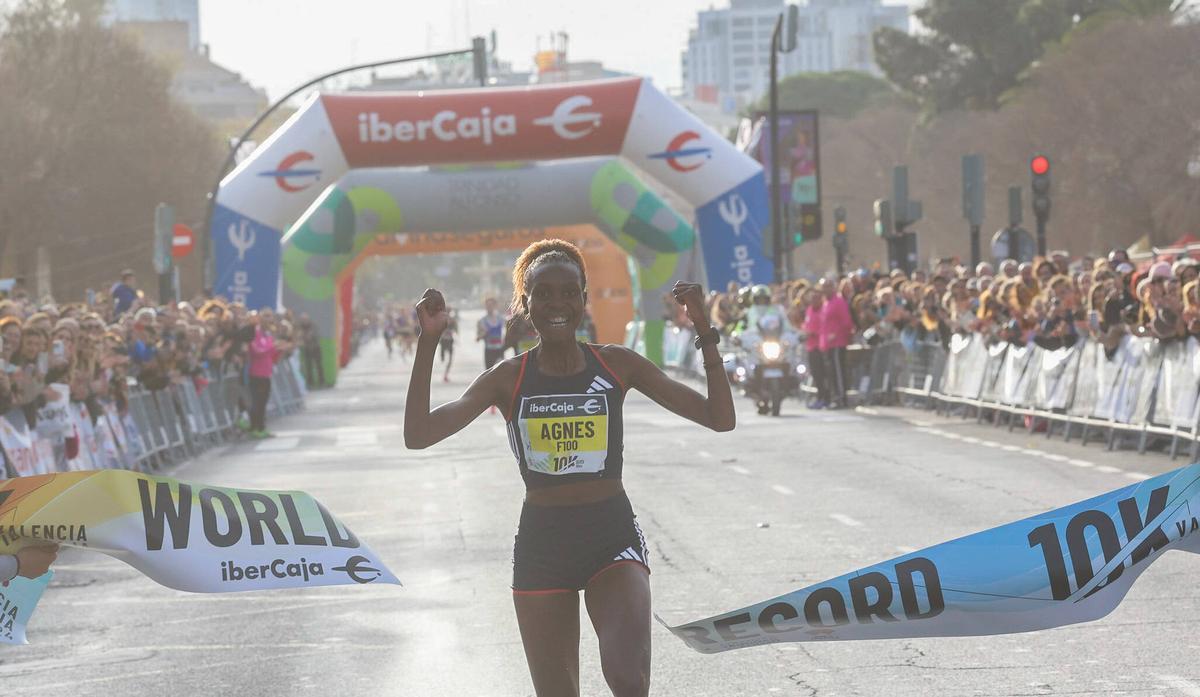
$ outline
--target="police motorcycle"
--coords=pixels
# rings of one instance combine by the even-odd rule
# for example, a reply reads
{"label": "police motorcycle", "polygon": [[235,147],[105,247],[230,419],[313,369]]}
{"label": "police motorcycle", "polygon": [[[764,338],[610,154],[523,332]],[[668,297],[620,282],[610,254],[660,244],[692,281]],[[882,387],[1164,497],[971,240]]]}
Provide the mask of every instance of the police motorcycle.
{"label": "police motorcycle", "polygon": [[739,349],[734,355],[726,357],[726,366],[734,383],[740,386],[745,395],[755,400],[759,415],[779,415],[783,399],[798,388],[798,371],[801,367],[795,357],[799,335],[792,331],[782,310],[770,304],[770,289],[765,286],[755,286],[753,293],[753,305],[746,314],[743,329],[734,336],[733,343]]}

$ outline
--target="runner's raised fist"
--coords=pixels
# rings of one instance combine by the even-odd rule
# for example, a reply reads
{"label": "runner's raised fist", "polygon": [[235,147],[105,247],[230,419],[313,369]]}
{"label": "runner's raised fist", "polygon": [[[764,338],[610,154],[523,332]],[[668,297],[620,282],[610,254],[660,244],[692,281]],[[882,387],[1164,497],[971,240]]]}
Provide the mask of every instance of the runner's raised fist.
{"label": "runner's raised fist", "polygon": [[19,576],[32,579],[38,578],[47,572],[50,566],[56,558],[58,550],[58,544],[25,547],[16,553],[18,561],[18,572]]}
{"label": "runner's raised fist", "polygon": [[684,307],[689,318],[695,326],[702,327],[708,324],[703,287],[699,284],[677,281],[671,292],[676,302]]}
{"label": "runner's raised fist", "polygon": [[439,338],[448,325],[449,319],[443,295],[436,289],[426,289],[416,307],[417,315],[422,337],[433,339]]}

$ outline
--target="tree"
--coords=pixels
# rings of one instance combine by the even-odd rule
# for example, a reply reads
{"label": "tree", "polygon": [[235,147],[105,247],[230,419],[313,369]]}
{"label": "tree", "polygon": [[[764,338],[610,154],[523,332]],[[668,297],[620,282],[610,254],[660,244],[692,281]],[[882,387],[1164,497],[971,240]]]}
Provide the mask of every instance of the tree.
{"label": "tree", "polygon": [[[800,73],[789,76],[779,81],[779,105],[782,110],[800,110],[813,109],[819,111],[823,117],[850,118],[868,108],[883,107],[904,102],[903,98],[887,82],[866,73],[854,71],[841,71],[830,73]],[[769,98],[765,96],[749,111],[767,111]]]}
{"label": "tree", "polygon": [[1059,41],[1077,26],[1099,24],[1112,19],[1131,16],[1144,17],[1184,12],[1186,0],[944,0],[932,0],[914,13],[929,32],[911,35],[891,28],[881,28],[873,37],[877,64],[891,83],[917,98],[929,114],[957,108],[997,110],[1007,92],[1020,83],[1027,69],[1042,56],[1046,46]]}
{"label": "tree", "polygon": [[153,209],[159,201],[175,205],[180,222],[202,220],[204,196],[221,155],[219,140],[199,117],[169,98],[170,74],[147,56],[133,39],[98,23],[98,3],[93,0],[26,0],[2,19],[0,26],[0,148],[5,157],[0,173],[0,256],[29,274],[36,248],[48,248],[57,296],[73,300],[81,297],[84,287],[100,287],[127,265],[144,278],[150,277]]}

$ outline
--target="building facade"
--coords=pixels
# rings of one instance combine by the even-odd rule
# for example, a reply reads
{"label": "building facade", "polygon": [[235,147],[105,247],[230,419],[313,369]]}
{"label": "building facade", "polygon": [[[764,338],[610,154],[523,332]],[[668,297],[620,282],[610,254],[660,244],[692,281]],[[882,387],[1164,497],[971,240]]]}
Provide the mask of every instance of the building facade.
{"label": "building facade", "polygon": [[[722,111],[730,113],[762,96],[768,90],[771,37],[776,20],[786,9],[785,0],[730,0],[730,7],[698,12],[695,28],[690,32],[687,48],[682,57],[682,81],[686,98],[719,106]],[[779,56],[779,77],[802,72],[830,72],[848,70],[881,74],[874,61],[872,35],[878,28],[889,27],[908,32],[909,7],[902,5],[883,5],[881,0],[809,0],[799,5],[799,20],[796,50]]]}
{"label": "building facade", "polygon": [[171,88],[172,96],[204,118],[214,122],[253,119],[266,108],[268,101],[264,90],[252,86],[239,74],[215,63],[210,59],[207,45],[201,43],[200,36],[198,0],[108,0],[104,17],[111,25],[136,36],[143,49],[170,70],[172,77]]}

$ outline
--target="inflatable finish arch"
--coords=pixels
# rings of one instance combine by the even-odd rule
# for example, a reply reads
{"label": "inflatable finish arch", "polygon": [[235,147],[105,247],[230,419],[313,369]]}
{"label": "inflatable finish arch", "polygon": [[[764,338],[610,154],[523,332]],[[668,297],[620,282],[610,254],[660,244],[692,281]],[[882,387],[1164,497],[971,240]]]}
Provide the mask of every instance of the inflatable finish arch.
{"label": "inflatable finish arch", "polygon": [[[657,308],[670,285],[693,267],[694,233],[690,226],[615,158],[583,158],[568,161],[485,169],[454,169],[398,168],[354,171],[323,193],[283,237],[283,304],[296,312],[308,312],[323,339],[329,339],[331,348],[342,331],[336,320],[336,297],[340,279],[378,236],[406,232],[460,232],[501,228],[546,227],[593,223],[621,247],[636,262],[640,307]],[[662,321],[647,313],[647,357],[661,363]]]}
{"label": "inflatable finish arch", "polygon": [[694,205],[709,286],[720,288],[732,279],[740,283],[769,282],[774,272],[770,261],[763,253],[763,231],[769,221],[766,188],[761,166],[640,77],[547,86],[428,92],[316,95],[224,180],[218,192],[211,229],[217,273],[213,291],[257,308],[278,305],[280,286],[280,237],[326,187],[352,169],[478,162],[504,162],[620,155]]}

